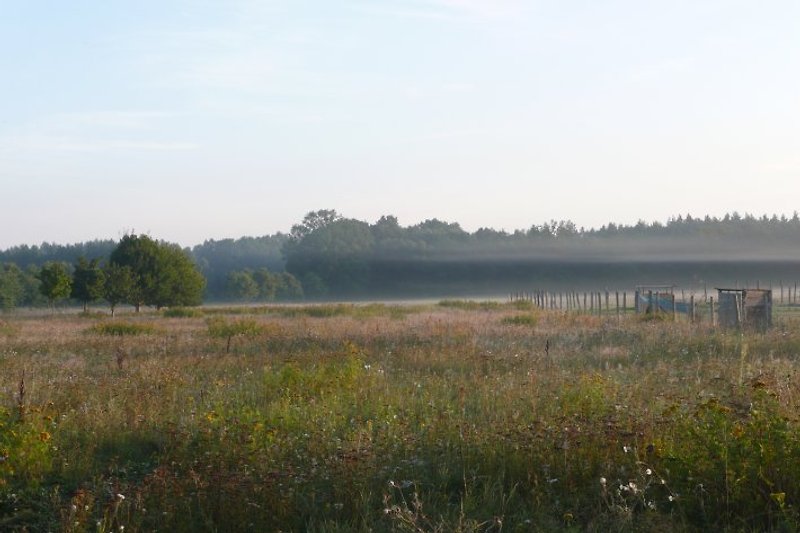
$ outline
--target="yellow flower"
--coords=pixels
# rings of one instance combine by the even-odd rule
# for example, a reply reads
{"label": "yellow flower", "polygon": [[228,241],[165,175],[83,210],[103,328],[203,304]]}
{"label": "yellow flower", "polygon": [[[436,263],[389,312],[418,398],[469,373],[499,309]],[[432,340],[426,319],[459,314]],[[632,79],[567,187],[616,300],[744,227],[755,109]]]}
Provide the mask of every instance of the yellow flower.
{"label": "yellow flower", "polygon": [[51,435],[46,431],[44,431],[39,434],[39,440],[43,442],[46,442],[50,440],[51,439]]}

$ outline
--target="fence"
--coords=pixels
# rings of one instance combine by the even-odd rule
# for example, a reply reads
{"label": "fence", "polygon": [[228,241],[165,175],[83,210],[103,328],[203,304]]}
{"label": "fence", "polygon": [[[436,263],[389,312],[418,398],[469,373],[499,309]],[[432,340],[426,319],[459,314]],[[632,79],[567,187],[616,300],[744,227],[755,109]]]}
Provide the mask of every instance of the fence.
{"label": "fence", "polygon": [[[538,308],[604,316],[615,316],[619,318],[629,313],[658,315],[675,320],[682,316],[691,323],[708,323],[725,327],[753,327],[763,331],[772,325],[773,292],[766,289],[723,289],[723,291],[737,291],[741,293],[739,306],[731,307],[726,293],[719,292],[716,300],[704,289],[700,295],[680,291],[681,298],[672,290],[663,292],[649,290],[645,292],[639,288],[632,293],[627,291],[556,291],[538,290],[510,293],[509,301],[528,301]],[[796,285],[781,287],[777,303],[792,306],[800,304]],[[734,319],[730,319],[731,309],[741,309],[737,316],[734,312]],[[744,302],[749,302],[745,311]]]}

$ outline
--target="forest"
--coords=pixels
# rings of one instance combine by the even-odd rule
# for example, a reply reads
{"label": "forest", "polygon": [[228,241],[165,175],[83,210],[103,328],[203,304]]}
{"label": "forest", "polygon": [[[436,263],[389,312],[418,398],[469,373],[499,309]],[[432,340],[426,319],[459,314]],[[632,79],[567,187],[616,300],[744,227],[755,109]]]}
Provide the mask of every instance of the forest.
{"label": "forest", "polygon": [[[308,299],[391,297],[437,297],[451,295],[489,295],[541,286],[571,288],[604,286],[626,288],[638,283],[669,282],[689,286],[704,284],[795,281],[800,263],[800,217],[741,215],[735,212],[721,217],[676,216],[668,221],[622,225],[610,223],[599,228],[581,229],[569,220],[551,221],[510,232],[488,228],[467,232],[457,223],[432,219],[402,227],[395,216],[384,216],[372,223],[343,216],[331,209],[310,212],[287,233],[210,241],[182,250],[205,279],[201,299],[205,301],[278,301]],[[46,264],[61,263],[72,276],[82,260],[106,266],[118,243],[112,240],[98,240],[74,244],[20,245],[0,252],[0,307],[35,306],[54,302],[41,289],[41,271]],[[87,303],[79,295],[63,293],[61,299]]]}

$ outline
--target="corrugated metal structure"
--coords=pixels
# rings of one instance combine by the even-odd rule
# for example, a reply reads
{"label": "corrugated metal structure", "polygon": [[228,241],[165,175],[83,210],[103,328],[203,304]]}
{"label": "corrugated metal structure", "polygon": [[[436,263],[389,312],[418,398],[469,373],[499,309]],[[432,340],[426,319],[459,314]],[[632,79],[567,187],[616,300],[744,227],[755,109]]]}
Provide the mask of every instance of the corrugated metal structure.
{"label": "corrugated metal structure", "polygon": [[772,291],[763,289],[736,289],[718,288],[718,323],[720,327],[754,329],[758,331],[765,331],[772,326]]}
{"label": "corrugated metal structure", "polygon": [[674,285],[640,285],[636,287],[635,298],[635,307],[636,313],[656,313],[660,312],[669,313],[674,313],[675,305]]}

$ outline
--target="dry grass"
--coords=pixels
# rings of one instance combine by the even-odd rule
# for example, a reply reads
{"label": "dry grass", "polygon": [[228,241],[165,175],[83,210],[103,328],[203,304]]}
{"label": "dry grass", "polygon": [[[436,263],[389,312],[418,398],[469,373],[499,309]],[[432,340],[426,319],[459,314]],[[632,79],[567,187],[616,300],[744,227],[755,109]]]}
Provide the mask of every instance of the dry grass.
{"label": "dry grass", "polygon": [[[144,335],[103,336],[95,327],[102,318],[74,316],[4,316],[0,346],[0,530],[130,531],[299,530],[339,531],[362,530],[467,531],[587,529],[594,530],[797,529],[800,468],[797,319],[787,314],[768,335],[725,333],[691,325],[533,311],[515,306],[451,303],[403,308],[376,306],[214,310],[215,318],[253,326],[230,345],[211,335],[203,314],[125,316],[124,323],[143,326]],[[27,414],[23,421],[15,408],[22,371],[25,375]]]}

